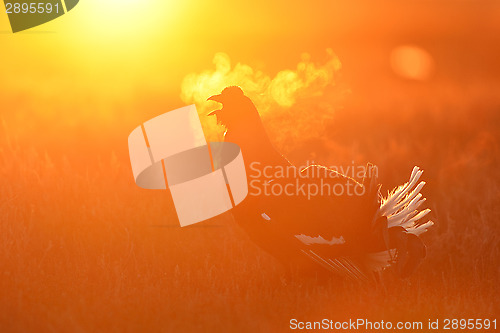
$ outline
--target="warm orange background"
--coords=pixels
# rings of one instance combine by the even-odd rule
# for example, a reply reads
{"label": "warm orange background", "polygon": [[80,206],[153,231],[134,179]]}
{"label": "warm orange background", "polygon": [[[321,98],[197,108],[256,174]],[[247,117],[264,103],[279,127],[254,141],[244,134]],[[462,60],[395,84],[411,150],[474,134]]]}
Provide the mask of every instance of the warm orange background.
{"label": "warm orange background", "polygon": [[[291,317],[303,320],[365,318],[373,320],[426,320],[430,318],[492,318],[498,315],[498,223],[499,219],[500,49],[500,2],[492,0],[420,1],[260,1],[242,2],[82,0],[73,11],[54,21],[22,33],[12,34],[5,14],[0,16],[0,331],[227,331],[286,330]],[[405,181],[413,165],[423,167],[429,206],[437,225],[424,239],[429,245],[429,258],[409,281],[397,281],[388,273],[388,292],[370,291],[337,280],[324,288],[293,281],[282,284],[280,268],[233,227],[228,214],[208,222],[202,227],[179,229],[171,200],[166,193],[140,190],[133,182],[127,153],[127,135],[140,123],[166,111],[185,105],[188,101],[181,98],[184,77],[214,70],[213,55],[223,51],[234,66],[240,62],[272,78],[285,69],[296,70],[298,63],[306,59],[321,69],[330,59],[328,48],[340,59],[341,67],[319,96],[305,95],[290,107],[267,105],[264,120],[279,149],[298,165],[310,159],[327,165],[377,163],[385,191]],[[433,63],[428,74],[417,80],[404,78],[391,65],[391,54],[400,45],[409,45],[425,51]],[[211,132],[215,126],[201,115],[203,124]],[[208,105],[197,103],[202,112]]]}

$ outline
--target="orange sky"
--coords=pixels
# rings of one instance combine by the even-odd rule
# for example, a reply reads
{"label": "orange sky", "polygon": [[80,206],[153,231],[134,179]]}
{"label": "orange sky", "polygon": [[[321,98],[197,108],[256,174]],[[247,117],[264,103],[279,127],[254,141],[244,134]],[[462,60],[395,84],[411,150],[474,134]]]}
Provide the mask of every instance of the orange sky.
{"label": "orange sky", "polygon": [[183,1],[83,0],[73,11],[49,23],[19,34],[10,34],[6,15],[0,15],[1,71],[0,83],[2,104],[0,115],[13,131],[24,137],[34,130],[56,129],[66,135],[80,131],[92,133],[108,132],[120,127],[128,128],[163,111],[185,105],[180,98],[182,80],[186,75],[213,68],[212,59],[217,52],[227,53],[234,64],[240,62],[271,76],[284,69],[294,69],[305,51],[313,61],[322,65],[327,61],[326,49],[330,48],[341,60],[345,82],[359,95],[378,86],[380,82],[391,77],[389,55],[392,49],[400,44],[416,44],[430,51],[437,64],[437,77],[458,82],[472,79],[497,81],[500,73],[498,62],[500,39],[500,3],[496,1],[404,1],[388,0],[375,2],[366,0],[301,2],[282,1],[222,2]]}

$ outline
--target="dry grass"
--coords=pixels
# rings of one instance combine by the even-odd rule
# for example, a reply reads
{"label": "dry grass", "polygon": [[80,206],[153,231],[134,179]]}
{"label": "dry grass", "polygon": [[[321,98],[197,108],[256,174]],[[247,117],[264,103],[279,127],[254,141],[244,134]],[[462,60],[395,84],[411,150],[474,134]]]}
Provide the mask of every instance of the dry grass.
{"label": "dry grass", "polygon": [[[369,290],[334,278],[325,286],[294,278],[283,283],[283,273],[271,258],[251,244],[233,225],[229,214],[189,228],[179,229],[171,201],[165,192],[140,190],[133,183],[125,145],[128,126],[116,131],[116,145],[101,145],[97,140],[62,142],[46,153],[43,146],[15,136],[17,131],[4,124],[0,145],[0,332],[50,331],[81,332],[154,332],[224,332],[286,331],[291,317],[303,320],[365,318],[372,320],[421,320],[427,322],[427,318],[492,318],[498,315],[499,250],[498,245],[500,210],[499,138],[500,132],[499,118],[500,104],[492,100],[481,104],[457,99],[454,103],[439,102],[431,106],[410,102],[411,109],[400,113],[384,106],[351,105],[337,114],[324,137],[287,152],[297,163],[310,158],[309,151],[322,158],[316,161],[330,164],[372,161],[379,166],[386,190],[406,180],[413,164],[421,166],[428,184],[425,191],[437,225],[425,238],[429,246],[429,258],[409,280],[399,281],[387,272],[388,291]],[[76,151],[65,150],[73,142],[80,142],[83,148]]]}

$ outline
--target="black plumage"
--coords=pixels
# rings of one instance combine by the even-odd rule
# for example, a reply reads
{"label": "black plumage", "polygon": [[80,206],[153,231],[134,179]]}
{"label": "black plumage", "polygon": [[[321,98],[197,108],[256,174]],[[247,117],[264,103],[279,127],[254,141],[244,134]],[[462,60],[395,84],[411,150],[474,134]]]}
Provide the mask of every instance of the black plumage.
{"label": "black plumage", "polygon": [[[400,226],[419,214],[413,207],[418,207],[423,199],[413,188],[421,173],[415,168],[409,183],[397,189],[385,200],[381,198],[373,166],[368,164],[364,180],[360,183],[349,177],[319,165],[312,165],[291,176],[271,178],[262,176],[248,179],[257,183],[291,188],[297,195],[250,195],[232,211],[236,221],[256,244],[276,258],[288,268],[310,273],[328,270],[359,280],[369,279],[371,272],[378,271],[394,263],[403,277],[409,275],[425,255],[425,247],[413,230],[423,231],[418,223],[411,224],[411,229]],[[225,141],[235,143],[240,146],[247,171],[266,167],[270,170],[293,170],[291,163],[275,149],[266,131],[256,107],[238,86],[229,86],[220,93],[207,99],[221,103],[224,107],[209,114],[217,116],[217,122],[226,128]],[[298,190],[312,186],[327,186],[331,188],[338,186],[356,188],[359,195],[318,195],[306,197]],[[401,222],[392,227],[388,224],[390,219]]]}

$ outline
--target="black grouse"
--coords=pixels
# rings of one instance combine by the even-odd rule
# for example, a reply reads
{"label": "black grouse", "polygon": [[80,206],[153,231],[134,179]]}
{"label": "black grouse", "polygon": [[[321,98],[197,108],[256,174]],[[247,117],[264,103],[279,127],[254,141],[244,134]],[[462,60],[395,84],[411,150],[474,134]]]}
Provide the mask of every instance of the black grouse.
{"label": "black grouse", "polygon": [[[425,201],[420,192],[424,182],[417,184],[422,172],[415,166],[408,182],[390,192],[386,199],[381,196],[374,165],[367,164],[365,177],[361,183],[349,177],[320,165],[314,165],[298,170],[275,149],[265,129],[258,111],[253,103],[244,93],[239,86],[226,87],[220,94],[207,98],[223,105],[221,109],[210,112],[226,130],[224,140],[238,144],[241,148],[246,169],[250,191],[259,190],[261,195],[248,195],[246,199],[232,210],[235,220],[258,246],[272,255],[291,270],[317,274],[327,270],[355,280],[367,281],[385,268],[394,265],[400,276],[405,277],[412,273],[426,254],[425,247],[418,236],[434,224],[430,221],[423,223],[419,221],[431,210],[418,211],[419,206]],[[332,195],[332,191],[316,196],[306,192],[310,189],[339,189],[350,190],[352,194]],[[268,192],[270,188],[282,188],[280,196]]]}

